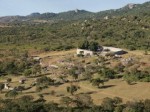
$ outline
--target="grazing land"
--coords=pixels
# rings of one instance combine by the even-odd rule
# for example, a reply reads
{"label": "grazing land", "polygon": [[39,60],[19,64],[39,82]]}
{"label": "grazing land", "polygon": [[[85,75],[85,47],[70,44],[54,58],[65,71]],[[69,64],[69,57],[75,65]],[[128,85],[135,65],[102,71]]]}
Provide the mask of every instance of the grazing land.
{"label": "grazing land", "polygon": [[[68,76],[66,79],[71,81],[72,82],[61,83],[63,84],[50,86],[47,88],[40,92],[37,92],[35,86],[30,88],[31,89],[24,90],[16,97],[20,97],[26,95],[32,95],[35,99],[35,100],[39,98],[39,94],[43,95],[47,102],[52,101],[56,103],[60,103],[60,99],[63,97],[74,97],[66,91],[66,87],[72,84],[78,85],[81,88],[74,94],[84,94],[82,93],[88,94],[92,97],[94,104],[99,105],[105,97],[109,97],[111,98],[115,97],[119,97],[123,99],[124,102],[129,101],[137,101],[142,99],[146,99],[150,98],[149,94],[150,90],[150,87],[148,82],[136,82],[135,84],[131,85],[127,84],[127,83],[123,78],[108,80],[110,81],[106,82],[102,88],[98,88],[94,86],[89,82],[91,81],[82,80],[81,81],[82,77],[77,80],[79,81],[73,81],[75,80],[71,78],[73,77]],[[33,77],[29,77],[25,78],[28,80],[23,84],[20,84],[19,81],[23,76],[5,76],[1,77],[0,81],[1,83],[3,82],[4,83],[8,77],[12,79],[12,81],[8,84],[12,87],[23,86],[26,88],[30,87],[30,86],[35,80],[36,79],[43,76],[46,76],[56,80],[61,78],[59,76],[63,74],[63,69],[61,68],[61,62],[58,61],[65,59],[66,60],[71,60],[75,63],[80,63],[84,60],[89,63],[93,61],[96,57],[97,56],[89,57],[79,57],[75,56],[76,52],[76,50],[70,50],[68,51],[56,51],[45,53],[38,54],[36,55],[43,59],[42,60],[43,65],[48,66],[47,64],[51,64],[52,65],[54,64],[60,67],[60,68],[57,69],[53,68],[45,74],[43,73],[42,75]],[[125,58],[133,56],[139,59],[139,61],[143,61],[147,62],[150,60],[149,55],[144,55],[142,51],[138,51],[138,55],[136,50],[132,52],[128,52],[130,53],[123,55],[122,58]],[[5,90],[0,94],[0,98],[1,97],[5,98],[5,94],[10,90]],[[111,59],[109,60],[110,62],[113,60],[113,63],[119,60],[115,60]],[[52,91],[56,91],[54,95],[50,95]],[[150,68],[150,65],[146,65],[149,66]],[[144,61],[143,59],[144,56]],[[65,66],[65,61],[64,64]]]}

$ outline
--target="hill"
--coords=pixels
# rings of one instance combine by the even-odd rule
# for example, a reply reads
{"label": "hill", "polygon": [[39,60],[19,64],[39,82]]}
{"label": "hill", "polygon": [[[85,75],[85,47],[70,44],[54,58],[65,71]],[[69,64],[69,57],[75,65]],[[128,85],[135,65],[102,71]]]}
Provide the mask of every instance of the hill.
{"label": "hill", "polygon": [[76,20],[96,18],[104,18],[105,16],[109,16],[114,17],[114,16],[131,15],[137,15],[150,14],[149,7],[150,9],[150,2],[147,2],[143,4],[129,4],[123,7],[124,8],[116,9],[108,10],[95,13],[83,10],[78,10],[78,9],[66,12],[56,13],[48,13],[50,12],[41,14],[39,13],[33,13],[29,15],[25,16],[14,16],[0,17],[0,22],[11,22],[18,21],[22,22],[26,21],[30,22],[31,20],[33,23],[33,20],[48,20],[55,21],[66,20],[64,21],[72,20]]}
{"label": "hill", "polygon": [[[1,23],[0,33],[0,45],[1,49],[15,48],[29,50],[29,49],[49,51],[50,50],[65,50],[77,47],[79,42],[86,39],[90,41],[95,41],[99,42],[99,44],[108,46],[112,46],[130,49],[131,50],[139,49],[146,50],[150,50],[150,11],[149,13],[150,1],[141,5],[131,4],[110,13],[110,11],[107,11],[96,13],[98,16],[94,18],[92,16],[93,13],[82,10],[78,10],[60,13],[59,14],[49,13],[40,14],[38,13],[34,13],[26,17],[14,16],[10,17],[6,17],[7,19],[4,17],[0,19],[1,20],[7,21],[7,23]],[[56,18],[50,20],[48,18]],[[14,22],[9,23],[10,20]],[[103,18],[97,18],[101,16]],[[18,21],[22,19],[22,22]]]}

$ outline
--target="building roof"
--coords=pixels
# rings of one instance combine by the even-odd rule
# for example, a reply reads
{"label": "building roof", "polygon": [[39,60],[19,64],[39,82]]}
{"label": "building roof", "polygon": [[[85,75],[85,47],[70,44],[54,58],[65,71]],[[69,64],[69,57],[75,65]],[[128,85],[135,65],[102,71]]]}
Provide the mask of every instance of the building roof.
{"label": "building roof", "polygon": [[103,49],[108,49],[113,52],[115,52],[124,51],[122,49],[113,47],[109,47],[103,46]]}

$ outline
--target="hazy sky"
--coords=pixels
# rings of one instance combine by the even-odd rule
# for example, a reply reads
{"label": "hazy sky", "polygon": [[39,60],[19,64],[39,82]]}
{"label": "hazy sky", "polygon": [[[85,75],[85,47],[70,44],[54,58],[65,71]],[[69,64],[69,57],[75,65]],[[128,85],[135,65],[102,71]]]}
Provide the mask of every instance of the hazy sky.
{"label": "hazy sky", "polygon": [[56,12],[54,13],[60,12],[77,9],[84,9],[90,11],[97,12],[102,10],[113,9],[119,8],[129,3],[142,3],[150,0],[0,0],[0,16],[15,15],[27,15],[34,12],[38,12],[42,13],[47,12]]}

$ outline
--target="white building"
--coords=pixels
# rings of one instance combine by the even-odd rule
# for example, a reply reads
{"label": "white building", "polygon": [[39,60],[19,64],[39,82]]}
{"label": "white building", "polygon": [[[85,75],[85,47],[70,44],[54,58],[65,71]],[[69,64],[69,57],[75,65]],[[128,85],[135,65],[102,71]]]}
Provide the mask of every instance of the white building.
{"label": "white building", "polygon": [[77,55],[79,55],[90,56],[94,55],[94,52],[89,50],[81,49],[77,49]]}
{"label": "white building", "polygon": [[111,52],[117,55],[121,55],[127,53],[127,52],[122,49],[113,47],[109,47],[103,46],[103,53],[106,53]]}
{"label": "white building", "polygon": [[[127,53],[127,52],[122,49],[113,47],[108,47],[104,46],[102,47],[98,50],[97,54],[98,52],[102,54],[100,55],[104,55],[104,56],[108,53],[112,53],[116,55],[121,55]],[[96,54],[96,52],[88,50],[82,49],[77,49],[77,55],[90,56],[94,55],[95,52]]]}

